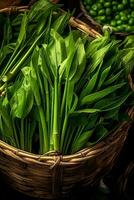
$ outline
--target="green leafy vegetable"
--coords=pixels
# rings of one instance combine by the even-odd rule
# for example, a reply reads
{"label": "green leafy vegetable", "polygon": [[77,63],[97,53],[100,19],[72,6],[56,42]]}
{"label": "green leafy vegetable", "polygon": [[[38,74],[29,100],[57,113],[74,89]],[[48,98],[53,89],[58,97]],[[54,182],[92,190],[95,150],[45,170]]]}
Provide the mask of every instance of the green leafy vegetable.
{"label": "green leafy vegetable", "polygon": [[134,66],[133,62],[134,56],[134,52],[132,42],[134,37],[128,37],[124,42],[114,39],[110,34],[108,30],[104,31],[104,35],[96,39],[91,38],[77,30],[73,30],[69,25],[70,13],[64,13],[60,10],[58,5],[54,5],[47,0],[38,0],[27,13],[22,13],[17,16],[8,17],[4,26],[4,35],[0,44],[0,139],[18,148],[31,152],[42,154],[52,151],[64,154],[71,154],[89,146],[94,145],[105,137],[124,120],[129,120],[126,110],[133,104],[133,91],[129,83],[128,77],[132,71]]}

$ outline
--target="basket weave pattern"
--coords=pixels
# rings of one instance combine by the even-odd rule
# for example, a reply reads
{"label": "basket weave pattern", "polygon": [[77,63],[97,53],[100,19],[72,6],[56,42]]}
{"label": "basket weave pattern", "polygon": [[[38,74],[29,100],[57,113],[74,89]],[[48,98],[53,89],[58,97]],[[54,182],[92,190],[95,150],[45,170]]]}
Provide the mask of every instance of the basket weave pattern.
{"label": "basket weave pattern", "polygon": [[[75,186],[79,183],[84,186],[89,184],[91,185],[95,183],[104,173],[111,169],[115,162],[121,150],[127,135],[128,130],[130,126],[130,123],[124,122],[115,132],[110,134],[107,138],[97,144],[93,147],[84,149],[78,153],[68,156],[63,156],[54,154],[42,155],[36,155],[25,152],[17,149],[1,141],[0,142],[0,166],[1,172],[8,176],[9,180],[12,184],[13,188],[24,193],[35,197],[52,199],[68,195],[71,190]],[[129,110],[129,114],[132,118],[133,113],[133,109]]]}
{"label": "basket weave pattern", "polygon": [[0,9],[2,9],[9,6],[15,6],[16,4],[16,6],[20,4],[20,0],[4,0],[6,1],[0,0]]}
{"label": "basket weave pattern", "polygon": [[125,171],[121,176],[119,179],[118,184],[119,182],[119,188],[121,193],[123,193],[127,192],[127,191],[129,184],[129,178],[133,175],[134,171],[134,163],[132,160],[127,167]]}

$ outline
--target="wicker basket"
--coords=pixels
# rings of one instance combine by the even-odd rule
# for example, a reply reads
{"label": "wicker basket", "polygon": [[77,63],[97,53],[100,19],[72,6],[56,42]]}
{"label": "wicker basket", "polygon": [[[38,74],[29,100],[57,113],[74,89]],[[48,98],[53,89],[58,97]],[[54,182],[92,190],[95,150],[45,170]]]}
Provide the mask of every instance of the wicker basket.
{"label": "wicker basket", "polygon": [[19,5],[20,1],[18,0],[7,0],[3,1],[1,0],[0,3],[0,9],[2,9],[8,6],[10,6],[13,5],[11,6]]}
{"label": "wicker basket", "polygon": [[114,173],[118,174],[119,175],[114,178],[117,180],[115,180],[117,184],[116,183],[116,188],[118,191],[120,197],[127,200],[127,199],[129,200],[134,199],[134,192],[133,188],[134,182],[134,158],[133,149],[134,133],[133,135],[134,129],[134,123],[133,123],[129,131],[129,132],[128,136],[121,153],[118,161],[114,167]]}
{"label": "wicker basket", "polygon": [[[27,4],[22,6],[19,4],[21,4],[21,0],[6,0],[8,1],[0,2],[0,13],[7,13],[11,14],[9,13],[19,12],[23,12],[27,10],[31,5],[34,5],[32,4],[38,0],[29,0]],[[51,2],[56,4],[57,3],[61,0],[50,0]]]}
{"label": "wicker basket", "polygon": [[[99,142],[91,148],[86,148],[72,155],[65,156],[59,155],[55,153],[50,153],[43,155],[37,155],[29,153],[13,147],[1,141],[0,142],[0,169],[7,179],[13,188],[21,192],[31,196],[41,198],[52,199],[64,197],[69,195],[73,188],[78,184],[82,185],[80,186],[92,185],[104,175],[108,171],[112,168],[122,148],[127,136],[129,127],[132,125],[128,122],[123,122],[115,131],[110,133],[104,140]],[[88,26],[84,23],[72,17],[70,20],[70,24],[74,27],[86,33],[95,38],[100,36],[100,34]],[[23,11],[21,7],[15,7],[15,10],[12,6],[12,8],[5,9],[1,12],[9,12]],[[134,111],[133,107],[128,110],[129,117],[133,117]],[[23,8],[28,10],[28,7]]]}
{"label": "wicker basket", "polygon": [[124,196],[123,197],[130,200],[133,199],[134,192],[133,190],[134,178],[133,180],[134,176],[134,161],[131,161],[127,166],[125,170],[119,178],[118,181],[118,187],[120,196]]}

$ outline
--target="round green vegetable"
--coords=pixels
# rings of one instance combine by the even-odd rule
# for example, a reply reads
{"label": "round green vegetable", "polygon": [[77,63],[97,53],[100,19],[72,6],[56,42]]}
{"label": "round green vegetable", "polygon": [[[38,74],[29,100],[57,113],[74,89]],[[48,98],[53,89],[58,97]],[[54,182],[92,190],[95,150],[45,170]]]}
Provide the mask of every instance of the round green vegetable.
{"label": "round green vegetable", "polygon": [[105,14],[105,10],[103,9],[102,9],[98,11],[98,15],[100,15],[100,16]]}
{"label": "round green vegetable", "polygon": [[102,25],[106,25],[105,24],[112,26],[114,30],[122,32],[127,32],[134,31],[134,0],[93,0],[83,0],[83,4],[85,5],[85,8],[89,14],[94,19],[99,23]]}

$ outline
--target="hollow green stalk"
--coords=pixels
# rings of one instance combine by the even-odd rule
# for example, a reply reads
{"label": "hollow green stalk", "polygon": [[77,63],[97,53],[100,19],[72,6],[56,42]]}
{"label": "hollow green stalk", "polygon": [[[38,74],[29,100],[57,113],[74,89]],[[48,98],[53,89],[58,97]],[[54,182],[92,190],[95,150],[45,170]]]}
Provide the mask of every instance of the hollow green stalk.
{"label": "hollow green stalk", "polygon": [[25,133],[24,128],[24,118],[21,119],[21,124],[20,137],[20,145],[22,150],[24,150],[25,147],[24,142],[24,131]]}
{"label": "hollow green stalk", "polygon": [[54,149],[55,151],[59,151],[59,138],[58,123],[58,97],[59,99],[58,90],[58,73],[55,78],[54,91],[54,108],[53,123],[53,135],[54,145]]}
{"label": "hollow green stalk", "polygon": [[43,138],[43,147],[42,150],[43,148],[43,153],[47,152],[49,149],[49,142],[47,128],[45,115],[43,109],[41,105],[38,105],[38,108],[40,119],[42,130],[42,134],[44,135],[41,135],[41,138]]}
{"label": "hollow green stalk", "polygon": [[[45,32],[42,32],[33,43],[32,45],[26,53],[19,61],[16,65],[9,73],[10,74],[5,75],[2,80],[5,82],[10,81],[14,76],[14,74],[15,76],[17,72],[23,63],[30,54],[40,38],[41,38],[44,33]],[[6,71],[9,71],[10,70],[9,66]]]}

